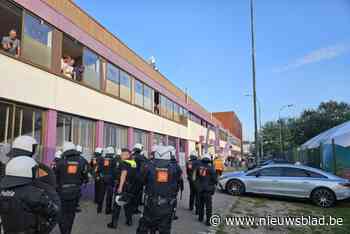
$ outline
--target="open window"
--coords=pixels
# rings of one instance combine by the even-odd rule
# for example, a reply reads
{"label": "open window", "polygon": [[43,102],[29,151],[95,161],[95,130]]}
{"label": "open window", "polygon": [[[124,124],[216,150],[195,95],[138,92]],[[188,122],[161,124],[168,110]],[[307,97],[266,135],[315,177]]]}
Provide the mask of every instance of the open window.
{"label": "open window", "polygon": [[161,109],[160,104],[160,96],[159,92],[155,91],[154,92],[154,113],[160,115],[160,107]]}
{"label": "open window", "polygon": [[[20,41],[22,34],[21,36],[22,13],[22,9],[16,6],[8,1],[4,0],[0,0],[0,20],[1,24],[0,31],[1,45],[1,49],[15,56],[20,54]],[[14,42],[14,39],[9,40],[9,35],[11,30],[15,31],[16,33],[17,42]],[[10,45],[10,47],[6,46],[4,48],[4,44]],[[15,48],[16,44],[19,48]]]}
{"label": "open window", "polygon": [[83,46],[76,40],[66,35],[63,36],[62,44],[62,48],[61,69],[61,73],[65,76],[69,78],[71,78],[75,80],[82,81],[83,79],[83,74],[84,70],[83,65]]}

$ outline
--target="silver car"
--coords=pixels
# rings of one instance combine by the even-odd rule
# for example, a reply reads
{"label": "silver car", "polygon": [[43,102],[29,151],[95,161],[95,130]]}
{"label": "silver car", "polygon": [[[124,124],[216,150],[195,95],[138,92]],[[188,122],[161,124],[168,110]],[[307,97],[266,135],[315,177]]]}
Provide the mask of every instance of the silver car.
{"label": "silver car", "polygon": [[250,193],[283,196],[301,198],[307,198],[317,205],[325,208],[333,206],[337,200],[341,200],[350,198],[350,181],[331,174],[318,169],[306,166],[289,164],[272,164],[247,171],[227,173],[223,174],[219,179],[218,187],[222,190],[224,190],[233,195],[241,195],[245,193]]}

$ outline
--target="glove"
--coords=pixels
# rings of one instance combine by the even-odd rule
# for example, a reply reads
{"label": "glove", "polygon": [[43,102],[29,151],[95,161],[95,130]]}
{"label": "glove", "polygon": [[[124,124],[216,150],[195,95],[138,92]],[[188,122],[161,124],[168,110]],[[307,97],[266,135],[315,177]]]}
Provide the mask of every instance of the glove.
{"label": "glove", "polygon": [[116,204],[118,204],[118,206],[124,206],[126,203],[127,202],[122,200],[122,196],[120,195],[116,195],[115,200]]}

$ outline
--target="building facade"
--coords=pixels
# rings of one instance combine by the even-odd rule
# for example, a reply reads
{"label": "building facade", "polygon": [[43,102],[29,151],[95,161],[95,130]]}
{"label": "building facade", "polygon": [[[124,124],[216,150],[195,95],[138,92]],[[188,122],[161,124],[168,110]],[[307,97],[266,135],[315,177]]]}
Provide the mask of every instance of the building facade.
{"label": "building facade", "polygon": [[136,143],[142,143],[148,153],[153,144],[170,144],[176,148],[178,160],[183,165],[190,152],[196,150],[202,153],[205,147],[214,152],[220,151],[220,144],[226,145],[225,139],[219,140],[219,128],[231,135],[221,122],[184,92],[178,88],[118,39],[71,1],[67,0],[0,0],[0,36],[5,38],[11,30],[15,30],[20,41],[20,50],[17,55],[0,49],[0,147],[0,152],[4,153],[15,137],[22,135],[30,135],[36,138],[40,145],[40,160],[49,163],[53,159],[55,151],[61,147],[64,141],[71,141],[82,146],[85,156],[89,159],[96,147],[113,146],[117,148],[131,147]]}

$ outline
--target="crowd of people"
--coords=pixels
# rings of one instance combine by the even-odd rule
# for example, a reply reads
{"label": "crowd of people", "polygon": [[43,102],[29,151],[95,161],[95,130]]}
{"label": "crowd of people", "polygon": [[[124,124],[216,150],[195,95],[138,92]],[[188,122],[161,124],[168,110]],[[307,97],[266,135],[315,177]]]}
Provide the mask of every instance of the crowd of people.
{"label": "crowd of people", "polygon": [[[15,139],[9,154],[10,159],[6,165],[5,174],[0,183],[0,212],[4,233],[20,233],[26,234],[41,233],[49,233],[58,225],[61,234],[71,234],[76,213],[81,211],[79,204],[82,185],[88,183],[91,177],[94,182],[94,200],[97,215],[103,212],[111,218],[106,228],[116,229],[119,224],[119,216],[123,209],[126,219],[126,225],[133,226],[133,215],[141,213],[136,233],[141,234],[151,233],[170,234],[172,221],[178,219],[176,212],[178,193],[183,191],[184,187],[182,170],[176,159],[176,151],[173,146],[156,145],[152,147],[151,152],[147,158],[142,144],[135,144],[131,152],[128,148],[116,149],[110,146],[104,149],[96,148],[93,158],[88,162],[82,154],[82,147],[71,142],[64,142],[62,150],[56,152],[55,157],[50,166],[44,164],[35,160],[36,148],[37,143],[34,138],[27,136],[22,136]],[[186,164],[186,171],[190,189],[189,211],[194,209],[201,223],[206,216],[205,224],[210,225],[209,220],[212,214],[212,200],[217,182],[217,173],[209,154],[204,154],[200,158],[196,152],[192,152],[190,158]]]}

